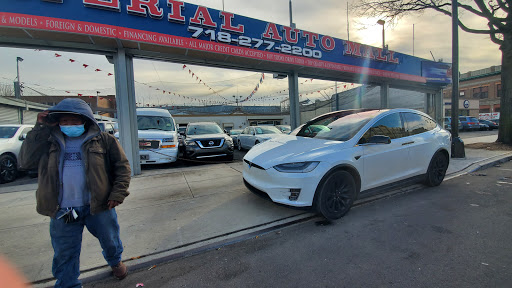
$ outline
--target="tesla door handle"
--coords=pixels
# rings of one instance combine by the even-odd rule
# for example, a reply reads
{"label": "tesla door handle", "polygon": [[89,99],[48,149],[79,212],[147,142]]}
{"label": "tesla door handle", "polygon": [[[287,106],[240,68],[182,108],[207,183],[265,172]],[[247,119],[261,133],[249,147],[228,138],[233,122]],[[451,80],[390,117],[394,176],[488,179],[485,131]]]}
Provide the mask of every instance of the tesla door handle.
{"label": "tesla door handle", "polygon": [[412,144],[415,142],[413,141],[409,141],[411,142],[406,142],[402,144],[403,146]]}

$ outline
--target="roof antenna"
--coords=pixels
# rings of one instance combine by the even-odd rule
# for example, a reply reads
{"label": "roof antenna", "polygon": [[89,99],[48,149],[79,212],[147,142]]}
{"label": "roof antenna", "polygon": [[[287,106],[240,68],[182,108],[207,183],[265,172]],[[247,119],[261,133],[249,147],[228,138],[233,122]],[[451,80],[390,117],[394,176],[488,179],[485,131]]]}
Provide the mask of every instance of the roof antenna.
{"label": "roof antenna", "polygon": [[434,61],[435,62],[436,62],[436,58],[435,60],[434,56],[431,51],[429,51],[432,56],[432,57]]}

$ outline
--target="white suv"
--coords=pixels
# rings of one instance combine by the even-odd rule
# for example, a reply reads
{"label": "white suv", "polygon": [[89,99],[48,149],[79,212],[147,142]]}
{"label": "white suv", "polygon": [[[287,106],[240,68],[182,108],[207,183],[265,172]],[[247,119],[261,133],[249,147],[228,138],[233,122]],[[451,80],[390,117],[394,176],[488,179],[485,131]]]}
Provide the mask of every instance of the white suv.
{"label": "white suv", "polygon": [[18,174],[18,157],[24,138],[25,140],[26,135],[33,127],[33,125],[11,124],[0,125],[0,183],[5,183],[14,181]]}
{"label": "white suv", "polygon": [[275,202],[287,205],[303,207],[310,206],[314,207],[318,213],[331,220],[340,218],[347,212],[358,197],[372,194],[381,190],[384,185],[414,177],[418,177],[430,186],[438,186],[443,180],[449,163],[451,146],[451,136],[449,132],[441,128],[430,116],[418,111],[406,109],[381,110],[337,111],[320,116],[308,122],[294,135],[285,135],[262,143],[253,147],[244,157],[243,176],[245,183],[250,190],[264,192]]}

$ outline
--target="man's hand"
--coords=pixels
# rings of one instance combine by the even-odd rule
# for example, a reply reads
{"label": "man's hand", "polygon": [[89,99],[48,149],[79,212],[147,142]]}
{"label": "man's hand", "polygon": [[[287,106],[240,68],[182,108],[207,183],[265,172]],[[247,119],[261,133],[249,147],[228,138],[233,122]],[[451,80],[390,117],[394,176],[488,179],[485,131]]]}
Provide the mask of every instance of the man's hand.
{"label": "man's hand", "polygon": [[51,126],[55,126],[59,123],[57,122],[50,122],[48,118],[49,111],[47,110],[39,113],[38,112],[37,118],[37,122],[42,124],[45,125]]}
{"label": "man's hand", "polygon": [[111,209],[121,204],[120,202],[114,200],[110,200],[109,199],[108,204],[109,209]]}

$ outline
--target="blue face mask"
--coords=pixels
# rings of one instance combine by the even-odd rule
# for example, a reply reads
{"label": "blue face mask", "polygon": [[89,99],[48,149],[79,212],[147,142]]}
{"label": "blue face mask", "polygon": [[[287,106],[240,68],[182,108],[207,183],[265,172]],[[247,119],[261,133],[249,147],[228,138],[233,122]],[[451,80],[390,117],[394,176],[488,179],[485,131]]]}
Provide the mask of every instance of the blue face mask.
{"label": "blue face mask", "polygon": [[60,126],[61,131],[66,135],[69,137],[78,137],[82,135],[85,131],[84,124],[80,124],[82,125],[74,125],[64,126]]}

